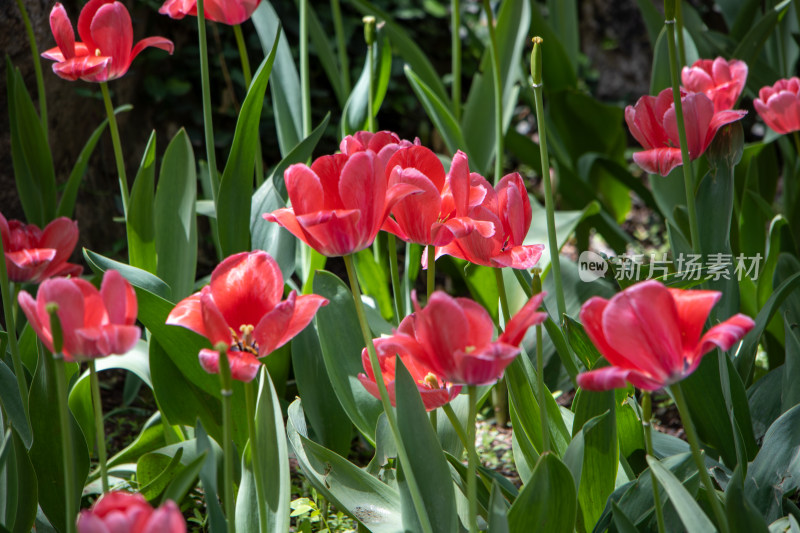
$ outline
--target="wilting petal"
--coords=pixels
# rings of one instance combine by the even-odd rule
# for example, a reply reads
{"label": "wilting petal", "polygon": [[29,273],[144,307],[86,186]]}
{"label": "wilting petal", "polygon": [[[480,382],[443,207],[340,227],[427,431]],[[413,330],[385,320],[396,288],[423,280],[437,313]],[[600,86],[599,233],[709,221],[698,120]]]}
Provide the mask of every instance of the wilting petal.
{"label": "wilting petal", "polygon": [[503,252],[494,255],[491,259],[491,266],[500,267],[508,267],[518,269],[529,269],[534,267],[538,262],[544,249],[544,245],[537,244],[535,245],[527,245],[517,246]]}

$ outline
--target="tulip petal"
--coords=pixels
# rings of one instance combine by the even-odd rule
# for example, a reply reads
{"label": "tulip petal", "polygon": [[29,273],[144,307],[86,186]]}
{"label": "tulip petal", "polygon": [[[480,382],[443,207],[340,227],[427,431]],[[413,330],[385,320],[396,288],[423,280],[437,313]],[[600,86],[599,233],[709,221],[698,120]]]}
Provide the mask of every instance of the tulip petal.
{"label": "tulip petal", "polygon": [[[244,382],[249,382],[253,380],[257,374],[261,365],[257,358],[248,352],[240,351],[228,350],[227,355],[233,379]],[[198,355],[200,363],[204,370],[211,374],[219,374],[219,352],[207,349],[202,349]]]}
{"label": "tulip petal", "polygon": [[286,186],[292,200],[292,207],[297,214],[304,214],[323,210],[325,206],[324,199],[323,188],[319,176],[310,168],[303,164],[296,164],[291,166],[285,171],[284,176]]}
{"label": "tulip petal", "polygon": [[253,334],[255,342],[258,344],[260,357],[267,356],[284,343],[281,342],[295,311],[296,292],[292,291],[287,299],[279,303],[271,310],[265,314],[263,316],[256,326]]}
{"label": "tulip petal", "polygon": [[519,347],[506,344],[502,342],[495,342],[486,346],[483,351],[467,353],[458,351],[453,354],[457,365],[457,376],[448,376],[448,380],[457,384],[484,385],[494,382],[501,378],[506,367],[516,358],[520,351]]}
{"label": "tulip petal", "polygon": [[112,3],[116,0],[89,0],[82,9],[79,16],[78,25],[78,32],[81,40],[86,46],[92,56],[95,55],[95,51],[99,46],[94,42],[91,29],[91,25],[96,14],[99,9],[106,4]]}
{"label": "tulip petal", "polygon": [[75,39],[74,30],[65,9],[61,3],[57,1],[50,14],[50,26],[58,48],[63,55],[63,59],[69,59],[75,56]]}
{"label": "tulip petal", "polygon": [[104,275],[100,290],[108,315],[109,321],[113,324],[117,324],[129,326],[134,324],[136,320],[138,310],[138,306],[135,291],[129,282],[116,270],[108,270]]}
{"label": "tulip petal", "polygon": [[664,383],[651,379],[647,376],[635,370],[611,366],[581,373],[577,377],[577,384],[582,389],[592,391],[603,391],[626,387],[628,381],[639,389],[653,391],[663,388]]}
{"label": "tulip petal", "polygon": [[160,36],[155,36],[151,37],[145,38],[136,43],[131,52],[129,62],[131,62],[137,57],[140,52],[149,47],[154,47],[165,51],[172,55],[174,51],[174,45],[172,41]]}
{"label": "tulip petal", "polygon": [[548,317],[547,313],[538,311],[539,307],[541,306],[546,293],[540,292],[530,298],[520,311],[517,312],[506,325],[505,330],[498,340],[513,346],[519,346],[529,328],[534,325],[542,323]]}
{"label": "tulip petal", "polygon": [[132,60],[131,53],[133,42],[133,31],[130,15],[124,5],[118,1],[101,6],[97,11],[91,22],[90,29],[94,43],[100,51],[99,55],[106,56],[111,58],[109,79],[114,79],[126,74]]}
{"label": "tulip petal", "polygon": [[262,218],[269,222],[273,222],[278,224],[309,246],[320,252],[324,249],[324,245],[308,232],[305,229],[299,222],[294,212],[293,208],[281,208],[269,213],[262,214]]}
{"label": "tulip petal", "polygon": [[18,294],[18,302],[27,319],[37,336],[43,343],[50,352],[54,351],[51,332],[49,326],[49,318],[46,314],[42,315],[39,314],[37,302],[28,292],[23,290]]}
{"label": "tulip petal", "polygon": [[198,292],[180,301],[170,312],[166,320],[166,324],[184,327],[202,336],[207,336],[201,308],[200,293]]}
{"label": "tulip petal", "polygon": [[729,350],[732,346],[741,340],[754,326],[754,321],[748,316],[741,314],[737,314],[725,321],[710,328],[702,337],[694,352],[689,360],[689,369],[686,373],[691,373],[699,364],[701,357],[716,346],[725,351]]}
{"label": "tulip petal", "polygon": [[49,248],[43,249],[25,249],[14,252],[6,252],[5,256],[9,280],[13,282],[23,282],[30,281],[35,283],[45,279],[44,273],[48,267],[52,262],[56,255],[56,250]]}
{"label": "tulip petal", "polygon": [[682,156],[680,148],[667,147],[669,148],[659,148],[633,153],[633,159],[636,164],[648,173],[666,176],[676,167],[682,165]]}
{"label": "tulip petal", "polygon": [[305,329],[314,317],[317,311],[320,307],[325,306],[330,302],[327,299],[318,295],[311,294],[298,296],[294,307],[294,311],[289,324],[281,339],[280,343],[277,348],[283,345]]}
{"label": "tulip petal", "polygon": [[414,169],[426,177],[434,186],[439,193],[443,190],[446,179],[446,175],[442,163],[433,151],[423,146],[411,146],[401,149],[394,153],[386,165],[386,174],[390,175],[398,165],[403,169]]}
{"label": "tulip petal", "polygon": [[201,310],[205,331],[205,335],[215,349],[220,342],[229,346],[233,343],[233,338],[231,332],[231,328],[235,333],[239,333],[239,327],[233,329],[228,321],[227,322],[217,305],[210,290],[207,286],[200,294]]}
{"label": "tulip petal", "polygon": [[166,0],[159,9],[158,12],[161,14],[167,15],[171,18],[178,20],[182,19],[187,15],[197,16],[197,11],[196,0]]}
{"label": "tulip petal", "polygon": [[720,292],[707,290],[692,290],[668,289],[675,303],[682,334],[682,343],[685,353],[691,352],[697,344],[712,307],[718,302],[722,295]]}

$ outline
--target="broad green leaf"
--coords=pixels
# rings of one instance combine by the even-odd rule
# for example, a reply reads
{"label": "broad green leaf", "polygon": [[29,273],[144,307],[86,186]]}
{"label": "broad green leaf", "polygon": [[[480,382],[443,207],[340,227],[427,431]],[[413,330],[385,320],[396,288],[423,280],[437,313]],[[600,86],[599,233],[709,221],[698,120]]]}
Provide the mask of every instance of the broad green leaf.
{"label": "broad green leaf", "polygon": [[26,449],[30,449],[32,442],[32,438],[31,427],[26,414],[16,377],[13,372],[1,358],[0,361],[0,402],[4,410],[5,415],[20,439],[25,445]]}
{"label": "broad green leaf", "polygon": [[576,65],[571,62],[568,54],[561,41],[560,36],[547,22],[541,13],[542,7],[538,2],[533,2],[531,15],[532,19],[532,34],[543,38],[542,54],[542,66],[543,88],[547,95],[577,86]]}
{"label": "broad green leaf", "polygon": [[394,314],[394,304],[389,287],[389,273],[383,268],[382,264],[375,260],[372,249],[366,249],[356,253],[354,257],[357,275],[364,295],[369,296],[375,300],[383,318],[389,320],[393,318]]}
{"label": "broad green leaf", "polygon": [[[157,274],[155,214],[154,209],[155,193],[154,195],[156,148],[156,134],[155,129],[151,134],[133,184],[128,208],[127,225],[128,253],[130,266],[136,267],[153,274]],[[163,228],[165,232],[172,228]]]}
{"label": "broad green leaf", "polygon": [[491,492],[488,513],[489,533],[510,533],[507,514],[508,512],[508,505],[504,498],[497,482],[493,482]]}
{"label": "broad green leaf", "polygon": [[106,270],[111,269],[119,271],[132,285],[150,293],[165,301],[172,299],[170,287],[155,275],[141,269],[122,263],[113,260],[84,248],[83,251],[84,258],[92,271],[101,276]]}
{"label": "broad green leaf", "polygon": [[36,474],[29,459],[25,445],[15,431],[8,429],[4,436],[0,435],[0,492],[0,524],[7,527],[6,531],[13,533],[30,533],[37,514],[38,492],[38,486]]}
{"label": "broad green leaf", "polygon": [[680,480],[657,460],[651,457],[646,458],[651,471],[668,495],[688,533],[708,533],[717,531],[714,525],[704,513],[692,495],[685,489]]}
{"label": "broad green leaf", "polygon": [[[671,86],[669,62],[668,45],[666,31],[666,27],[662,27],[661,31],[655,43],[650,85],[650,93],[655,96],[662,90]],[[684,28],[683,30],[685,51],[687,64],[691,65],[699,58],[699,54],[692,38],[688,31]],[[732,56],[733,57],[739,58],[738,54]]]}
{"label": "broad green leaf", "polygon": [[[748,64],[758,64],[757,59],[762,50],[764,45],[791,4],[791,0],[784,0],[778,4],[766,10],[765,14],[756,21],[749,19],[745,24],[749,29],[745,35],[737,40],[738,44],[730,56],[741,60]],[[751,79],[747,86],[755,92],[764,84],[775,82],[771,80],[757,80]]]}
{"label": "broad green leaf", "polygon": [[[416,384],[401,360],[396,358],[395,390],[397,407],[397,422],[399,433],[409,459],[409,465],[401,464],[404,470],[413,472],[415,480],[420,491],[427,515],[433,530],[438,532],[459,531],[459,523],[456,511],[456,502],[449,467],[436,434],[431,425]],[[418,516],[410,522],[418,524]]]}
{"label": "broad green leaf", "polygon": [[[340,106],[343,106],[347,97],[345,90],[338,60],[329,39],[329,34],[322,25],[313,6],[309,3],[307,12],[308,18],[308,33],[310,37],[311,43],[325,72]],[[295,5],[299,2],[296,0]]]}
{"label": "broad green leaf", "polygon": [[575,353],[587,369],[593,367],[602,355],[600,353],[586,333],[582,324],[581,324],[567,314],[564,318],[567,337],[570,344]]}
{"label": "broad green leaf", "polygon": [[782,388],[784,364],[770,371],[753,383],[747,390],[748,401],[753,421],[754,434],[758,442],[761,440],[768,429],[782,413]]}
{"label": "broad green leaf", "polygon": [[[284,203],[289,199],[284,180],[284,174],[286,169],[292,164],[305,162],[310,159],[317,144],[324,133],[330,120],[330,113],[327,113],[325,117],[317,127],[304,139],[291,150],[278,164],[271,172],[270,177],[274,187],[279,193]],[[252,215],[253,222],[260,214],[255,211]],[[251,225],[255,225],[254,221]]]}
{"label": "broad green leaf", "polygon": [[261,215],[285,207],[285,203],[274,186],[272,179],[267,179],[258,189],[253,196],[251,207],[251,224],[252,246],[254,250],[263,250],[272,256],[277,262],[285,280],[289,280],[295,269],[295,260],[297,239],[277,223],[266,222]]}
{"label": "broad green leaf", "polygon": [[646,27],[651,48],[655,49],[656,44],[664,23],[664,17],[650,0],[636,0]]}
{"label": "broad green leaf", "polygon": [[160,501],[162,504],[168,500],[176,502],[180,502],[195,485],[199,474],[204,464],[206,457],[206,453],[201,453],[183,468],[179,470],[177,474],[167,486]]}
{"label": "broad green leaf", "polygon": [[611,504],[613,512],[613,516],[614,524],[620,533],[638,533],[638,530],[632,521],[617,504],[615,501],[611,500]]}
{"label": "broad green leaf", "polygon": [[178,301],[193,293],[197,259],[197,228],[195,212],[196,188],[197,180],[193,150],[186,131],[182,128],[172,140],[167,148],[161,165],[155,198],[154,215],[155,228],[159,229],[155,234],[155,245],[157,256],[157,275],[171,287],[171,296]]}
{"label": "broad green leaf", "polygon": [[378,417],[383,410],[379,401],[369,394],[357,378],[358,374],[364,372],[361,357],[361,353],[365,346],[355,309],[352,294],[345,284],[336,276],[326,271],[321,271],[316,274],[314,281],[314,293],[326,297],[329,301],[328,305],[319,309],[315,317],[324,363],[337,397],[345,411],[355,425],[370,441],[374,441],[374,432]]}
{"label": "broad green leaf", "polygon": [[[358,131],[367,129],[368,121],[368,103],[370,76],[369,63],[365,55],[365,63],[360,76],[353,88],[344,107],[340,131],[343,136],[350,135]],[[387,38],[383,34],[383,30],[377,30],[376,41],[373,45],[373,67],[372,71],[373,81],[373,115],[377,116],[388,86],[388,81],[391,75],[392,51]]]}
{"label": "broad green leaf", "polygon": [[579,38],[577,0],[548,0],[547,3],[549,14],[549,20],[550,24],[559,36],[559,40],[563,46],[570,62],[570,66],[574,71],[577,67],[579,62],[580,45]]}
{"label": "broad green leaf", "polygon": [[250,249],[250,214],[256,149],[259,142],[258,131],[265,90],[270,77],[277,50],[281,32],[278,30],[270,54],[264,59],[255,75],[239,114],[230,153],[221,180],[216,208],[217,220],[225,222],[219,226],[219,236],[221,248],[224,256]]}
{"label": "broad green leaf", "polygon": [[140,485],[139,492],[148,501],[153,502],[160,496],[170,482],[177,477],[181,469],[181,461],[184,451],[183,446],[176,449],[173,455],[166,455],[157,451],[149,453],[143,456],[137,461],[136,478]]}
{"label": "broad green leaf", "polygon": [[509,530],[515,532],[547,531],[549,533],[570,533],[574,532],[577,507],[575,486],[572,475],[565,465],[553,453],[546,453],[539,459],[531,478],[524,486],[508,512]]}
{"label": "broad green leaf", "polygon": [[207,512],[209,529],[209,533],[227,533],[227,524],[217,495],[218,471],[221,470],[223,452],[219,446],[209,438],[200,421],[198,421],[195,431],[198,452],[205,453],[205,461],[199,475]]}
{"label": "broad green leaf", "polygon": [[108,460],[109,467],[120,465],[126,463],[134,463],[144,454],[167,445],[164,428],[160,411],[156,411],[145,423],[139,434],[132,443]]}
{"label": "broad green leaf", "polygon": [[741,466],[737,466],[729,482],[725,492],[725,509],[731,533],[766,533],[769,531],[767,523],[759,510],[754,507],[748,496],[744,491],[744,481]]}
{"label": "broad green leaf", "polygon": [[[537,265],[546,273],[549,269],[552,255],[547,246],[548,240],[547,231],[546,212],[544,207],[532,199],[531,203],[532,211],[532,223],[523,244],[545,244],[545,248]],[[580,222],[600,211],[600,205],[596,202],[591,202],[579,211],[555,211],[555,227],[559,251],[573,234]]]}
{"label": "broad green leaf", "polygon": [[451,154],[455,154],[457,150],[469,148],[465,141],[460,127],[447,104],[409,65],[405,65],[404,72],[416,95],[429,117],[443,138]]}

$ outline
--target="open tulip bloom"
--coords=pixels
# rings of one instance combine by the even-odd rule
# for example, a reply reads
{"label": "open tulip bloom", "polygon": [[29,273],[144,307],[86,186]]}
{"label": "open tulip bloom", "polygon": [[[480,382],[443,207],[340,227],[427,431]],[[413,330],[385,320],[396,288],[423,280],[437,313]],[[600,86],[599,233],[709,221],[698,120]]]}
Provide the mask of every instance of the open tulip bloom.
{"label": "open tulip bloom", "polygon": [[781,135],[800,130],[800,79],[793,77],[788,79],[780,79],[772,86],[762,87],[759,91],[759,96],[753,102],[755,109],[768,126]]}
{"label": "open tulip bloom", "polygon": [[66,262],[78,241],[78,230],[77,223],[64,217],[54,220],[42,230],[33,224],[25,224],[16,220],[8,221],[0,212],[0,231],[8,274],[10,281],[38,283],[51,277],[66,276],[79,276],[83,270],[82,266]]}
{"label": "open tulip bloom", "polygon": [[587,334],[603,356],[612,365],[580,374],[577,379],[579,386],[589,390],[606,390],[625,387],[627,381],[638,388],[649,391],[661,389],[682,380],[695,371],[703,355],[716,347],[725,351],[741,340],[755,324],[750,317],[738,314],[712,327],[701,336],[702,331],[711,309],[722,295],[718,291],[669,289],[659,282],[652,280],[633,285],[608,300],[595,296],[584,304],[580,313],[580,318]]}
{"label": "open tulip bloom", "polygon": [[[223,344],[228,347],[227,354],[233,379],[246,382],[253,381],[260,367],[259,358],[266,356],[290,340],[307,326],[320,306],[327,305],[327,299],[316,295],[298,295],[292,290],[286,300],[282,300],[284,283],[282,274],[276,261],[265,251],[238,253],[227,258],[214,269],[209,285],[178,303],[168,316],[167,324],[182,326],[208,338],[213,346]],[[199,354],[200,363],[208,373],[219,373],[219,352],[209,349],[202,349]]]}
{"label": "open tulip bloom", "polygon": [[683,67],[681,74],[682,83],[687,91],[692,92],[703,93],[711,99],[717,112],[732,109],[744,88],[748,72],[747,63],[735,59],[728,61],[721,57],[715,59],[699,59],[690,67]]}
{"label": "open tulip bloom", "polygon": [[115,491],[106,493],[94,503],[91,509],[81,511],[77,521],[77,533],[186,533],[185,521],[177,505],[172,500],[168,500],[158,508],[154,510],[141,494],[128,493]]}
{"label": "open tulip bloom", "polygon": [[[259,5],[262,0],[204,0],[204,14],[206,19],[229,25],[235,25],[240,24],[248,20]],[[159,8],[159,13],[166,15],[174,19],[181,19],[188,15],[197,17],[197,0],[168,0]]]}
{"label": "open tulip bloom", "polygon": [[127,9],[121,2],[113,0],[90,0],[83,8],[80,14],[78,24],[78,33],[83,42],[76,42],[73,27],[62,4],[57,2],[50,15],[50,24],[57,46],[44,52],[43,57],[56,61],[52,69],[59,77],[72,81],[79,79],[91,82],[103,82],[121,77],[127,72],[133,60],[143,50],[148,47],[157,47],[172,54],[174,46],[170,40],[159,36],[146,38],[133,45],[133,30],[130,15]]}

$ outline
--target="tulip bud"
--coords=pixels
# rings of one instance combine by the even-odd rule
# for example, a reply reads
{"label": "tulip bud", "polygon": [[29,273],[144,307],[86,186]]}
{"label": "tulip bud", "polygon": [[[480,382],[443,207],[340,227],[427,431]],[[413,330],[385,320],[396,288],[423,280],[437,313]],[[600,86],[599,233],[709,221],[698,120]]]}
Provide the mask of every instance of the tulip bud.
{"label": "tulip bud", "polygon": [[537,36],[532,38],[532,42],[534,43],[533,49],[531,55],[531,74],[533,85],[540,85],[542,82],[542,56],[541,47],[543,40],[541,37]]}
{"label": "tulip bud", "polygon": [[376,20],[374,16],[364,16],[362,20],[364,24],[364,35],[367,46],[371,46],[375,42],[376,36]]}
{"label": "tulip bud", "polygon": [[46,304],[46,310],[50,317],[50,326],[53,344],[53,350],[54,354],[58,354],[62,351],[63,343],[63,335],[61,323],[57,313],[59,309],[59,305],[55,302],[50,302]]}
{"label": "tulip bud", "polygon": [[719,129],[715,136],[706,153],[709,164],[713,170],[720,165],[724,165],[731,169],[742,159],[744,139],[742,126],[740,121],[736,121],[728,124]]}
{"label": "tulip bud", "polygon": [[540,275],[542,271],[542,269],[538,267],[534,267],[531,271],[532,276],[531,287],[532,291],[531,292],[533,296],[542,292],[542,283]]}

